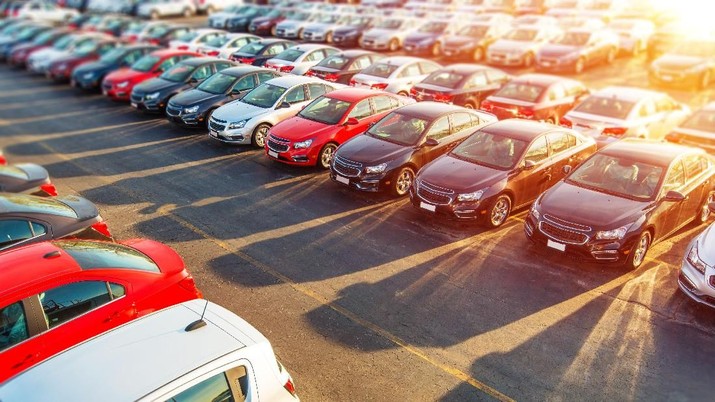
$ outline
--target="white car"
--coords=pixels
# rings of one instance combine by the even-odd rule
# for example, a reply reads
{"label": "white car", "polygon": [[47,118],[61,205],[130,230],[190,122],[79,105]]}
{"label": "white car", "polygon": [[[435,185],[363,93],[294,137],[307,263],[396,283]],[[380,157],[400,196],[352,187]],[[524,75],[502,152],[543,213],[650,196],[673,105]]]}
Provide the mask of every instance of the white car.
{"label": "white car", "polygon": [[[678,284],[683,293],[695,301],[715,309],[715,246],[715,222],[705,230],[693,239],[687,248],[681,267],[680,274],[678,278]],[[711,196],[708,211],[703,210],[702,214],[706,216],[711,213],[715,213],[715,205]]]}
{"label": "white car", "polygon": [[426,78],[429,74],[443,67],[437,63],[426,59],[408,56],[394,56],[382,59],[374,63],[359,73],[353,76],[350,82],[350,86],[376,89],[407,96],[412,87]]}
{"label": "white car", "polygon": [[71,18],[78,15],[78,11],[73,9],[60,7],[50,2],[34,0],[22,4],[21,8],[17,11],[17,17],[39,21],[45,21],[58,22],[67,21]]}
{"label": "white car", "polygon": [[307,104],[314,99],[337,88],[337,84],[330,84],[317,78],[290,75],[270,80],[260,85],[249,92],[242,98],[220,107],[213,112],[209,120],[209,138],[228,143],[239,144],[252,144],[261,148],[265,145],[265,140],[271,127],[276,124],[298,113]]}
{"label": "white car", "polygon": [[199,12],[209,14],[226,8],[231,6],[244,3],[240,0],[195,0],[197,9]]}
{"label": "white car", "polygon": [[302,39],[303,31],[305,26],[313,22],[318,21],[323,18],[324,14],[316,11],[299,11],[277,24],[275,30],[277,37],[287,39]]}
{"label": "white car", "polygon": [[158,19],[163,17],[176,16],[180,16],[189,17],[194,15],[197,11],[194,0],[148,0],[141,3],[138,8],[137,15],[143,17],[153,19]]}
{"label": "white car", "polygon": [[100,33],[86,33],[80,34],[69,35],[61,39],[51,47],[39,50],[31,54],[28,59],[27,64],[28,70],[36,73],[45,74],[53,62],[63,57],[67,56],[76,48],[87,45],[99,39],[105,39],[110,36]]}
{"label": "white car", "polygon": [[489,46],[487,50],[487,61],[489,64],[502,66],[517,66],[532,67],[535,61],[535,56],[541,47],[562,35],[561,29],[556,26],[546,25],[520,25],[509,31],[506,35]]}
{"label": "white car", "polygon": [[217,36],[208,41],[203,45],[199,46],[197,50],[200,53],[205,55],[227,59],[235,52],[247,44],[260,40],[261,38],[255,35],[243,33],[234,33]]}
{"label": "white car", "polygon": [[223,30],[208,28],[201,28],[192,30],[191,30],[178,38],[169,42],[169,47],[175,49],[197,52],[199,47],[216,38],[227,34],[227,32]]}
{"label": "white car", "polygon": [[251,325],[225,308],[204,300],[196,299],[167,308],[134,320],[77,345],[23,372],[0,385],[0,400],[6,402],[34,400],[39,401],[107,402],[118,401],[179,401],[192,400],[215,401],[298,401],[292,377],[275,357],[272,347],[267,338]]}
{"label": "white car", "polygon": [[655,26],[652,21],[641,19],[616,19],[609,24],[608,28],[617,33],[619,37],[620,50],[637,55],[646,50],[650,37],[655,33]]}
{"label": "white car", "polygon": [[337,53],[341,50],[330,46],[319,44],[301,44],[289,48],[278,54],[265,62],[264,66],[285,73],[290,73],[296,75],[303,75],[312,67],[316,65],[325,58]]}
{"label": "white car", "polygon": [[359,46],[365,49],[374,50],[381,50],[396,51],[402,47],[405,37],[419,28],[424,22],[423,20],[411,18],[393,17],[389,17],[380,21],[372,28],[364,32],[359,41]]}
{"label": "white car", "polygon": [[318,20],[307,24],[303,28],[303,33],[302,40],[314,42],[323,42],[332,43],[333,30],[345,22],[350,20],[351,15],[346,14],[342,15],[338,14],[322,14]]}
{"label": "white car", "polygon": [[667,94],[639,88],[614,86],[605,88],[589,95],[561,119],[561,125],[571,126],[574,130],[593,136],[601,145],[626,137],[635,137],[649,139],[661,140],[690,115],[691,111],[689,107],[676,101]]}

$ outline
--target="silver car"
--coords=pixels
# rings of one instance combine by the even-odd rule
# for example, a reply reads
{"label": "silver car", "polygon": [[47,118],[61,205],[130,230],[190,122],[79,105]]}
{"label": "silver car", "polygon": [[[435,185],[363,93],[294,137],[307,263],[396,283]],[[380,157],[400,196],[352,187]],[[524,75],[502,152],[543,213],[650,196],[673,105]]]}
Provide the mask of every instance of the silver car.
{"label": "silver car", "polygon": [[250,91],[243,98],[220,107],[213,112],[209,120],[209,137],[222,142],[236,144],[252,144],[258,147],[263,147],[270,128],[274,125],[298,113],[307,104],[314,99],[337,88],[338,85],[327,83],[317,78],[290,75],[269,80]]}
{"label": "silver car", "polygon": [[194,15],[197,11],[196,6],[193,0],[148,0],[140,4],[137,11],[137,15],[147,18],[156,19],[172,16],[180,16],[189,17]]}
{"label": "silver car", "polygon": [[255,35],[243,33],[231,33],[233,34],[220,35],[208,41],[203,45],[198,47],[198,52],[205,55],[227,59],[235,52],[247,44],[260,40],[261,38]]}
{"label": "silver car", "polygon": [[295,39],[297,38],[302,39],[303,31],[305,26],[320,19],[325,14],[318,12],[309,12],[298,12],[289,18],[278,23],[275,30],[277,37],[287,39]]}
{"label": "silver car", "polygon": [[312,67],[316,65],[325,58],[339,52],[339,49],[327,45],[319,44],[300,44],[287,49],[265,62],[264,66],[285,73],[289,73],[297,75],[303,75]]}
{"label": "silver car", "polygon": [[318,21],[312,22],[304,26],[303,31],[303,37],[304,41],[333,43],[333,32],[336,28],[349,23],[353,15],[347,14],[339,15],[341,14],[324,14]]}
{"label": "silver car", "polygon": [[618,34],[620,42],[620,50],[635,55],[639,54],[647,49],[648,41],[655,31],[655,26],[653,22],[645,19],[618,19],[611,22],[608,27]]}
{"label": "silver car", "polygon": [[409,34],[417,30],[423,21],[418,19],[398,17],[390,17],[380,21],[372,28],[364,32],[359,42],[361,48],[372,50],[381,50],[396,51],[402,47],[405,37]]}
{"label": "silver car", "polygon": [[[699,303],[715,308],[715,247],[712,246],[715,244],[715,223],[714,223],[692,240],[688,247],[682,263],[678,282],[679,288],[690,298]],[[701,213],[700,221],[706,220],[708,216],[711,212],[715,212],[715,204],[711,203],[715,200],[711,192],[708,200],[710,202],[708,210],[703,210]]]}
{"label": "silver car", "polygon": [[426,59],[408,56],[395,56],[382,59],[374,63],[358,74],[355,75],[350,81],[350,86],[376,89],[407,96],[410,90],[415,84],[420,82],[433,72],[443,67],[435,62]]}
{"label": "silver car", "polygon": [[517,66],[532,67],[535,61],[535,56],[541,47],[559,37],[562,33],[561,29],[555,26],[545,25],[526,25],[516,27],[509,32],[502,38],[490,45],[487,51],[487,61],[489,64],[502,66]]}

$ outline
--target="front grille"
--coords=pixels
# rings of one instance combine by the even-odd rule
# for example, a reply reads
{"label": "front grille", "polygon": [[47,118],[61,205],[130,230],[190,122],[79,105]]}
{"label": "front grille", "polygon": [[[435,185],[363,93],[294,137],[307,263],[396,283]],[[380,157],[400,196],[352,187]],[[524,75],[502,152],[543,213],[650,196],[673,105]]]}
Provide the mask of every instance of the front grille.
{"label": "front grille", "polygon": [[548,214],[544,214],[544,219],[552,223],[562,227],[565,229],[575,231],[589,232],[593,229],[589,226],[579,224],[567,221]]}
{"label": "front grille", "polygon": [[130,98],[132,103],[138,103],[143,101],[143,95],[137,94],[132,93]]}
{"label": "front grille", "polygon": [[541,221],[539,224],[539,230],[547,236],[555,240],[563,243],[580,245],[586,243],[588,240],[588,236],[584,234],[565,229],[545,221]]}
{"label": "front grille", "polygon": [[342,175],[346,177],[357,177],[360,173],[362,166],[362,164],[339,156],[335,156],[333,163],[333,167],[335,171]]}
{"label": "front grille", "polygon": [[167,115],[174,116],[180,116],[181,114],[181,108],[176,108],[175,106],[171,105],[167,105],[166,110]]}
{"label": "front grille", "polygon": [[225,129],[225,125],[219,123],[214,119],[212,118],[209,122],[209,127],[214,130],[218,131],[222,131]]}
{"label": "front grille", "polygon": [[279,36],[281,36],[285,34],[285,30],[283,29],[277,29],[276,31],[276,35]]}
{"label": "front grille", "polygon": [[419,197],[435,205],[447,205],[451,203],[453,199],[454,191],[420,180],[417,183],[417,193]]}
{"label": "front grille", "polygon": [[268,148],[274,151],[279,152],[284,152],[288,151],[291,142],[287,139],[270,135],[267,142]]}

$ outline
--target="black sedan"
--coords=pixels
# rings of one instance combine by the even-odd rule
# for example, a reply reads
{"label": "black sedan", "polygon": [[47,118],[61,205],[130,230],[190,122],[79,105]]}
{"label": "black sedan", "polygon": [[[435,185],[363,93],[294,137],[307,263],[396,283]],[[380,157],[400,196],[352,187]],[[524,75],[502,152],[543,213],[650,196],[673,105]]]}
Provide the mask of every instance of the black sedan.
{"label": "black sedan", "polygon": [[[212,112],[218,107],[241,97],[248,91],[269,80],[282,75],[270,69],[252,66],[239,66],[225,69],[215,74],[203,82],[197,88],[180,93],[169,100],[167,108],[167,117],[169,121],[185,127],[205,127]],[[179,111],[179,114],[170,114],[169,111]]]}
{"label": "black sedan", "polygon": [[96,206],[86,199],[75,196],[67,196],[55,198],[46,198],[22,194],[0,193],[0,250],[38,242],[72,236],[76,238],[111,240],[111,235]]}
{"label": "black sedan", "polygon": [[419,102],[395,110],[380,120],[365,133],[352,138],[338,148],[331,164],[331,178],[337,182],[362,191],[374,192],[389,189],[394,196],[403,196],[407,194],[417,171],[427,163],[448,152],[480,126],[498,120],[492,114],[451,105],[432,102]]}
{"label": "black sedan", "polygon": [[706,89],[715,79],[715,38],[693,39],[685,41],[652,62],[649,69],[649,80],[651,84],[656,85],[677,86],[694,87],[698,89]]}
{"label": "black sedan", "polygon": [[516,119],[508,119],[482,127],[449,153],[438,158],[420,170],[410,191],[410,197],[414,207],[431,215],[464,220],[473,220],[494,228],[500,226],[506,221],[512,210],[529,205],[545,190],[557,182],[562,176],[562,172],[575,166],[595,152],[597,148],[595,140],[572,130],[545,123]]}
{"label": "black sedan", "polygon": [[450,103],[474,109],[478,109],[484,99],[498,90],[505,84],[511,80],[511,76],[500,70],[475,64],[454,64],[434,72],[413,87],[410,91],[410,96],[418,101],[429,100],[439,102]]}
{"label": "black sedan", "polygon": [[83,89],[99,89],[105,76],[111,72],[123,67],[129,67],[136,61],[143,56],[155,50],[160,49],[156,45],[136,45],[124,46],[116,48],[102,56],[98,61],[80,65],[73,70],[71,78],[71,85]]}
{"label": "black sedan", "polygon": [[568,254],[591,261],[623,263],[630,269],[638,268],[643,262],[646,254],[652,244],[669,236],[690,222],[703,223],[709,218],[708,203],[715,200],[714,184],[715,166],[710,156],[702,150],[669,143],[632,139],[625,139],[607,146],[586,161],[537,199],[526,220],[524,228],[527,237],[538,246],[559,254]]}
{"label": "black sedan", "polygon": [[0,192],[19,193],[27,193],[42,196],[56,196],[57,192],[56,188],[51,182],[49,175],[46,169],[39,165],[27,163],[28,164],[19,164],[7,166],[0,166]]}
{"label": "black sedan", "polygon": [[372,16],[364,15],[354,15],[346,26],[337,27],[333,32],[333,44],[342,47],[357,47],[359,44],[359,40],[364,32],[372,28],[377,18]]}
{"label": "black sedan", "polygon": [[384,57],[383,55],[367,50],[357,49],[355,50],[346,50],[328,57],[322,60],[315,66],[311,67],[305,75],[310,76],[314,76],[330,82],[335,82],[347,85],[352,77],[376,61]]}
{"label": "black sedan", "polygon": [[183,91],[194,88],[204,80],[218,71],[234,66],[234,62],[208,57],[198,57],[183,60],[156,78],[150,79],[133,87],[130,97],[130,105],[136,109],[150,113],[163,113],[170,98]]}
{"label": "black sedan", "polygon": [[263,66],[266,61],[290,47],[296,45],[295,42],[283,39],[264,39],[259,41],[253,42],[246,45],[230,56],[229,59],[243,64],[248,64],[256,66]]}

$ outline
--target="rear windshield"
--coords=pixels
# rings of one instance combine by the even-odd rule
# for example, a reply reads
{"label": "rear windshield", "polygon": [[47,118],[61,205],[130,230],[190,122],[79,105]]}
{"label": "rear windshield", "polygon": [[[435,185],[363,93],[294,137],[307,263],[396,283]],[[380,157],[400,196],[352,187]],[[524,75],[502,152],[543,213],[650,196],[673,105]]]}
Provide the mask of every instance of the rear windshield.
{"label": "rear windshield", "polygon": [[361,72],[362,74],[384,78],[389,77],[396,69],[397,71],[398,66],[385,63],[376,63],[371,65]]}
{"label": "rear windshield", "polygon": [[20,169],[13,166],[0,166],[0,175],[3,176],[8,176],[16,178],[25,180],[29,178],[26,172]]}
{"label": "rear windshield", "polygon": [[66,217],[71,218],[79,218],[74,210],[65,204],[55,199],[15,194],[5,194],[0,199],[0,211],[11,211],[21,213],[41,213]]}
{"label": "rear windshield", "polygon": [[618,99],[613,97],[601,96],[591,96],[586,99],[574,109],[576,111],[601,116],[618,119],[624,119],[628,117],[631,111],[635,107],[635,103]]}
{"label": "rear windshield", "polygon": [[152,272],[160,272],[159,268],[149,257],[134,249],[120,244],[101,242],[95,242],[83,240],[64,240],[54,242],[54,244],[69,254],[83,270],[114,268],[123,269],[129,269]]}
{"label": "rear windshield", "polygon": [[299,57],[305,53],[304,51],[296,49],[288,49],[273,57],[278,60],[282,60],[292,62],[298,59]]}
{"label": "rear windshield", "polygon": [[456,88],[459,83],[464,79],[463,75],[454,72],[448,71],[438,71],[433,73],[425,79],[422,83],[427,84],[439,86],[452,89]]}
{"label": "rear windshield", "polygon": [[513,82],[506,85],[500,90],[495,93],[493,96],[529,102],[536,102],[540,97],[545,88],[540,86],[523,83]]}

